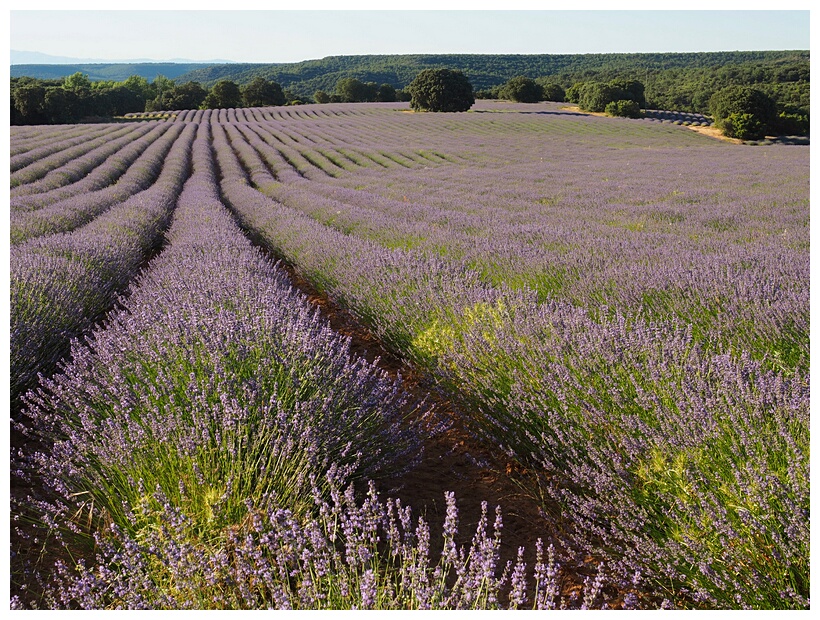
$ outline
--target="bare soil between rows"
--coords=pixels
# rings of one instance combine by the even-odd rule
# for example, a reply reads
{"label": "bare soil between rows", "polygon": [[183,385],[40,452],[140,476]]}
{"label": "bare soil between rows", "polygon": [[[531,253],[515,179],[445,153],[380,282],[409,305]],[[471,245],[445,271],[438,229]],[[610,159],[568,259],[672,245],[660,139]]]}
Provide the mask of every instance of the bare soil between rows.
{"label": "bare soil between rows", "polygon": [[[350,339],[350,353],[375,364],[393,378],[399,377],[412,402],[426,401],[432,416],[431,426],[443,421],[448,423],[446,430],[431,432],[425,441],[419,464],[402,476],[374,481],[381,496],[400,499],[403,505],[412,507],[414,519],[422,515],[431,527],[431,556],[434,560],[441,551],[441,533],[445,516],[445,492],[454,492],[459,514],[459,537],[456,542],[468,548],[482,515],[482,503],[487,503],[487,517],[491,527],[495,517],[495,507],[500,506],[503,519],[500,554],[500,567],[516,560],[519,547],[526,549],[524,555],[530,575],[536,560],[536,541],[541,538],[545,550],[551,544],[561,551],[560,523],[556,518],[557,510],[544,511],[540,503],[523,487],[529,475],[499,449],[486,445],[470,434],[465,423],[470,412],[463,411],[438,388],[434,379],[393,354],[347,310],[319,291],[294,268],[280,261],[278,266],[286,271],[294,288],[302,292],[335,332]],[[47,565],[63,555],[60,551],[54,556],[42,539],[36,542],[36,528],[22,539],[13,535],[14,556],[12,563],[18,576],[32,568],[30,562],[37,563],[36,555]],[[561,595],[568,598],[581,592],[585,578],[595,573],[594,563],[589,562],[588,567],[563,566],[561,573]],[[37,585],[12,583],[11,592],[33,602],[36,598]],[[12,479],[11,495],[21,501],[29,494],[40,495],[38,490]],[[11,448],[30,452],[33,448],[32,442],[12,427]],[[28,530],[29,526],[19,522],[11,526]]]}
{"label": "bare soil between rows", "polygon": [[[425,399],[432,407],[433,417],[450,422],[447,431],[432,434],[426,439],[420,463],[405,475],[375,482],[382,497],[399,498],[403,505],[412,506],[414,518],[422,514],[431,527],[431,551],[433,559],[441,550],[440,537],[445,515],[445,492],[454,492],[459,514],[459,544],[469,546],[482,514],[482,503],[486,501],[489,524],[494,522],[496,505],[501,507],[503,522],[500,553],[502,568],[509,561],[515,563],[519,547],[525,548],[524,556],[530,573],[536,562],[536,541],[541,538],[545,551],[550,544],[561,552],[561,525],[557,508],[545,512],[541,504],[525,487],[529,474],[497,448],[486,445],[468,431],[466,422],[469,412],[462,410],[437,387],[434,379],[393,354],[347,310],[319,291],[290,265],[279,263],[288,274],[295,288],[303,292],[337,333],[350,338],[351,353],[374,363],[392,377],[400,377],[405,391],[414,399]],[[580,594],[585,579],[595,573],[595,563],[588,557],[585,566],[562,566],[561,575],[562,596],[568,598]],[[611,601],[615,592],[606,592]]]}

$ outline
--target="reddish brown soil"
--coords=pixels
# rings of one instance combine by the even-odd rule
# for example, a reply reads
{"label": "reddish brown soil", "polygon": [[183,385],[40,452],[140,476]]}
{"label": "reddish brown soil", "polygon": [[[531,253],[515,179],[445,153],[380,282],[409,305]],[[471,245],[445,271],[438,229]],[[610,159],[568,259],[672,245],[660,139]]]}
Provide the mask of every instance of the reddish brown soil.
{"label": "reddish brown soil", "polygon": [[[392,479],[375,481],[383,497],[401,498],[402,504],[412,506],[413,516],[424,515],[432,530],[431,542],[433,557],[440,551],[440,533],[445,513],[445,492],[454,491],[459,512],[459,543],[468,546],[481,516],[482,502],[487,502],[489,524],[494,522],[496,505],[501,507],[503,518],[501,545],[501,563],[515,561],[519,547],[525,547],[525,558],[530,571],[535,563],[536,539],[542,539],[545,549],[550,543],[560,549],[558,533],[561,527],[553,517],[558,511],[543,512],[540,503],[523,489],[528,475],[499,450],[485,445],[469,434],[464,423],[469,415],[437,390],[433,379],[392,354],[352,314],[318,291],[292,268],[279,263],[288,273],[295,287],[307,295],[309,301],[317,307],[335,331],[351,338],[351,352],[372,362],[377,361],[378,366],[393,377],[400,376],[405,390],[413,397],[428,402],[434,419],[451,421],[447,431],[432,433],[425,444],[420,463],[407,474]],[[562,580],[562,594],[567,597],[580,591],[585,575],[592,571],[564,569]],[[31,541],[21,540],[15,536],[18,555],[14,564],[34,559],[30,555],[39,555]],[[31,490],[12,483],[12,496],[24,496]],[[27,441],[14,431],[12,445],[19,448]],[[25,594],[13,583],[12,594]]]}
{"label": "reddish brown soil", "polygon": [[[404,388],[411,396],[424,399],[432,405],[433,417],[451,422],[448,430],[431,435],[425,443],[421,463],[407,474],[393,479],[376,481],[381,495],[401,499],[402,503],[412,507],[414,515],[422,514],[431,526],[433,554],[440,550],[435,548],[436,532],[440,532],[445,516],[445,492],[454,492],[459,512],[460,544],[469,545],[481,516],[482,502],[487,502],[489,524],[494,523],[496,506],[501,506],[503,521],[500,562],[515,561],[519,547],[525,547],[525,556],[530,572],[535,562],[537,539],[542,539],[545,550],[551,543],[560,550],[559,534],[561,526],[556,517],[558,510],[543,511],[541,503],[525,490],[527,474],[500,450],[484,444],[469,433],[465,426],[469,414],[437,390],[434,379],[394,355],[349,312],[322,293],[290,266],[280,265],[287,271],[294,286],[305,294],[310,302],[315,305],[337,333],[351,337],[351,352],[376,364],[392,376],[401,375]],[[567,597],[580,591],[585,577],[593,571],[571,569],[563,570],[562,585],[563,595]]]}

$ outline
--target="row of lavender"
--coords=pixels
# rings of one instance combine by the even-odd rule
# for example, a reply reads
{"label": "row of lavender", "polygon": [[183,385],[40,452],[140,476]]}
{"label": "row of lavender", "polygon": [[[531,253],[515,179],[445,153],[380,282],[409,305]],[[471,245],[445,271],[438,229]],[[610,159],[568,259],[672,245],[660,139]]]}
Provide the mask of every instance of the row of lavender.
{"label": "row of lavender", "polygon": [[[54,171],[58,167],[73,163],[77,158],[87,155],[90,151],[95,151],[101,154],[94,163],[98,164],[105,160],[107,154],[114,152],[124,143],[130,142],[133,138],[132,133],[143,132],[148,128],[142,127],[120,127],[113,131],[104,133],[92,140],[85,140],[70,148],[63,148],[49,156],[36,159],[30,164],[13,172],[10,177],[12,188],[12,195],[19,195],[26,192],[28,188],[21,190],[19,186],[25,184],[32,184],[31,188],[35,191],[39,191],[38,184],[33,184]],[[80,169],[67,168],[62,184],[73,182],[81,178],[84,171]],[[53,180],[49,179],[44,184],[53,185]]]}
{"label": "row of lavender", "polygon": [[[78,147],[82,150],[83,145],[113,132],[127,132],[134,128],[123,127],[118,125],[89,125],[84,126],[69,126],[61,127],[56,131],[46,131],[41,134],[30,135],[19,131],[11,133],[11,148],[10,169],[13,174],[44,159],[67,149]],[[12,179],[12,186],[16,184]],[[38,165],[38,169],[44,168]]]}
{"label": "row of lavender", "polygon": [[12,246],[35,237],[72,230],[90,221],[110,208],[145,190],[155,183],[172,146],[184,128],[181,124],[173,127],[160,125],[148,133],[130,142],[78,181],[69,185],[19,198],[12,198],[11,204],[10,231]]}
{"label": "row of lavender", "polygon": [[[775,152],[773,157],[793,167],[762,169],[760,157],[703,146],[696,137],[614,123],[599,131],[601,119],[567,117],[547,109],[542,116],[509,114],[422,116],[391,113],[382,106],[298,114],[263,111],[224,111],[199,117],[212,123],[224,194],[249,229],[363,317],[397,351],[437,372],[477,412],[473,428],[536,470],[565,473],[541,482],[579,523],[576,543],[612,560],[624,582],[640,569],[650,589],[715,606],[776,606],[808,604],[808,420],[807,203],[802,156]],[[742,178],[729,184],[725,205],[735,209],[727,219],[702,208],[724,188],[692,192],[686,179],[634,200],[643,175],[623,175],[631,165],[657,180],[672,177],[640,154],[654,148],[683,171],[698,157],[730,179],[746,174],[752,183],[779,173],[778,182],[744,191]],[[698,442],[673,433],[681,418],[698,420]],[[47,344],[34,350],[32,366],[59,357]],[[553,269],[538,287],[526,275],[537,268]],[[61,298],[32,287],[35,296],[55,297],[42,308],[60,308]],[[45,340],[65,343],[80,323]],[[716,458],[728,448],[744,456],[735,462]],[[665,273],[651,268],[662,261],[680,268]],[[547,182],[551,191],[530,193],[521,190]],[[783,236],[769,234],[783,219],[789,216]],[[555,267],[571,267],[570,277],[554,277]],[[613,143],[602,159],[596,139]],[[477,175],[458,165],[428,165],[473,162]],[[575,148],[566,169],[560,166],[568,148]],[[691,223],[715,222],[690,234]],[[557,143],[551,152],[540,141],[546,136]],[[746,169],[726,167],[737,156]],[[650,539],[637,524],[652,523]],[[591,173],[579,184],[577,169]],[[251,182],[278,203],[248,187]],[[718,256],[703,269],[703,257]],[[719,494],[709,491],[720,477]]]}
{"label": "row of lavender", "polygon": [[12,246],[10,258],[10,347],[11,397],[14,411],[21,395],[36,383],[38,373],[50,374],[68,350],[70,338],[80,335],[109,309],[117,291],[121,290],[138,271],[151,249],[159,246],[162,232],[166,227],[190,165],[189,149],[196,129],[191,126],[173,134],[178,136],[168,152],[155,183],[146,189],[129,196],[83,226],[69,232],[56,232]]}
{"label": "row of lavender", "polygon": [[[539,296],[528,284],[514,291],[502,280],[492,283],[444,250],[445,260],[428,251],[392,249],[359,233],[378,218],[353,199],[327,202],[336,187],[330,175],[299,180],[281,172],[262,126],[216,123],[213,139],[223,176],[222,192],[246,228],[361,316],[393,349],[435,371],[474,412],[473,429],[542,475],[540,490],[560,503],[575,522],[574,542],[585,551],[606,559],[625,582],[639,573],[651,589],[685,604],[727,607],[802,607],[808,605],[809,420],[806,153],[781,152],[752,156],[690,136],[662,153],[692,168],[692,158],[708,158],[725,171],[720,206],[733,209],[728,235],[716,226],[707,234],[685,236],[685,227],[652,235],[620,226],[620,235],[602,234],[594,209],[618,201],[621,215],[632,218],[641,205],[623,200],[642,178],[633,173],[588,202],[566,200],[558,215],[545,204],[539,219],[566,240],[563,219],[575,208],[569,227],[591,226],[590,235],[568,239],[589,247],[573,257],[591,271],[602,267],[612,289],[581,297]],[[443,166],[437,173],[456,176],[444,187],[416,171],[340,176],[338,181],[361,184],[363,178],[386,193],[414,185],[416,192],[439,191],[438,213],[449,211],[446,222],[418,224],[419,236],[430,237],[436,225],[444,229],[436,241],[447,249],[446,235],[458,236],[458,202],[478,212],[484,228],[503,242],[478,244],[484,260],[518,251],[527,266],[524,245],[515,236],[530,231],[522,214],[540,216],[513,199],[504,216],[519,224],[506,229],[501,207],[481,209],[446,190],[468,183],[495,201],[514,190],[491,163],[510,156],[500,139],[479,173]],[[586,149],[574,159],[576,172],[555,192],[579,191],[578,166],[615,172],[608,162],[614,153]],[[633,147],[616,164],[635,164],[646,175],[652,158],[641,155],[640,135],[622,123],[618,140]],[[775,189],[758,186],[759,200],[730,180],[733,166],[756,179],[770,179]],[[691,200],[674,203],[684,219],[704,217]],[[681,176],[670,198],[697,194]],[[379,228],[401,227],[403,218],[392,214]],[[794,164],[796,168],[772,168],[767,158]],[[414,120],[414,136],[430,128]],[[358,224],[339,227],[332,215]],[[787,235],[772,234],[784,220]],[[380,209],[398,202],[375,200]]]}
{"label": "row of lavender", "polygon": [[[12,188],[11,193],[12,200],[17,198],[16,204],[12,204],[14,209],[24,205],[29,206],[26,202],[26,197],[30,198],[32,194],[47,194],[62,189],[66,192],[65,185],[73,188],[92,171],[98,170],[100,166],[106,164],[111,157],[119,155],[124,147],[139,143],[139,138],[150,132],[156,136],[156,128],[146,124],[136,127],[133,131],[117,136],[118,132],[113,132],[107,136],[94,148],[81,154],[69,153],[63,158],[63,152],[58,153],[64,161],[58,162],[54,165],[47,163],[43,167],[46,171],[45,175],[38,179],[24,182]],[[41,200],[48,196],[38,196]],[[92,141],[87,144],[93,145],[96,141]]]}
{"label": "row of lavender", "polygon": [[[550,163],[508,162],[502,176],[444,166],[425,172],[424,194],[420,195],[417,170],[381,169],[367,185],[361,183],[366,171],[340,176],[343,189],[316,169],[300,175],[322,183],[291,186],[267,183],[264,192],[341,231],[367,237],[387,247],[415,248],[431,255],[444,255],[478,270],[489,283],[537,289],[541,298],[559,297],[585,307],[605,306],[625,311],[641,306],[653,318],[677,317],[694,325],[700,340],[717,339],[723,349],[748,350],[776,365],[807,367],[808,354],[807,253],[808,235],[805,188],[807,159],[798,152],[783,149],[767,158],[748,151],[727,158],[725,148],[705,148],[695,156],[680,147],[645,153],[631,149],[609,154],[603,162],[592,149],[575,148],[577,156],[568,162],[554,156],[567,145],[557,144],[538,158]],[[237,125],[243,140],[251,142],[273,174],[289,184],[294,175],[287,165],[295,159],[271,135],[282,137],[275,125]],[[703,179],[694,190],[687,179],[699,173],[693,161],[722,171],[720,180]],[[566,180],[575,176],[580,165],[597,168],[585,184],[568,188]],[[761,177],[772,178],[771,184],[754,183],[750,188],[724,179]]]}
{"label": "row of lavender", "polygon": [[[54,574],[43,576],[44,605],[55,608],[484,608],[500,606],[500,591],[509,587],[509,607],[560,607],[558,566],[539,546],[534,572],[528,577],[522,551],[514,566],[498,567],[501,513],[491,527],[485,514],[469,547],[456,545],[457,515],[454,497],[449,495],[441,559],[431,558],[429,526],[397,501],[379,499],[372,485],[365,501],[355,499],[351,482],[362,476],[384,475],[411,466],[419,450],[418,406],[400,390],[400,382],[350,354],[349,341],[334,333],[300,294],[294,292],[284,274],[245,239],[221,202],[208,139],[209,124],[200,124],[193,144],[189,125],[178,143],[192,153],[193,172],[179,195],[164,250],[132,284],[127,299],[82,343],[74,340],[70,357],[59,373],[26,396],[25,422],[17,428],[49,450],[24,453],[16,464],[19,476],[38,476],[51,491],[48,499],[23,502],[59,535],[55,542],[76,553],[78,539],[95,530],[96,557],[91,565],[57,563]],[[578,605],[592,606],[600,585],[595,582]]]}

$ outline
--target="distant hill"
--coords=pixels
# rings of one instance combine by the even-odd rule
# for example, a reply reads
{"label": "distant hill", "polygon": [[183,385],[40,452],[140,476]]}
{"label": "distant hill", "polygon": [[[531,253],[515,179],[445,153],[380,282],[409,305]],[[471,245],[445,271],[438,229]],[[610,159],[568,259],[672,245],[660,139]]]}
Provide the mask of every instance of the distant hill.
{"label": "distant hill", "polygon": [[311,96],[317,90],[333,91],[337,80],[346,77],[353,77],[366,82],[387,83],[399,89],[407,86],[422,69],[444,67],[462,69],[477,91],[492,88],[519,74],[535,78],[553,76],[557,78],[592,79],[600,74],[631,73],[636,76],[676,69],[713,69],[722,66],[809,60],[809,51],[748,51],[742,52],[591,54],[498,55],[494,54],[443,54],[334,56],[294,63],[164,62],[135,62],[127,63],[95,62],[11,64],[11,77],[27,76],[42,79],[60,79],[78,71],[87,74],[91,80],[110,80],[121,81],[134,74],[152,80],[159,74],[179,82],[197,81],[208,88],[219,80],[228,79],[242,85],[259,76],[276,82],[300,96]]}
{"label": "distant hill", "polygon": [[317,89],[332,92],[337,81],[344,77],[353,77],[365,82],[387,83],[399,89],[407,86],[422,69],[444,67],[460,69],[468,76],[475,90],[483,90],[502,84],[514,76],[523,75],[534,78],[552,76],[576,79],[592,79],[599,74],[618,74],[631,73],[638,77],[673,69],[705,69],[737,64],[809,61],[809,51],[761,51],[751,52],[596,54],[492,55],[469,54],[332,56],[316,60],[282,64],[252,64],[242,63],[201,66],[176,78],[177,82],[196,81],[211,87],[217,80],[228,79],[242,85],[259,76],[276,82],[300,96],[311,96]]}
{"label": "distant hill", "polygon": [[[12,64],[10,68],[10,77],[31,77],[44,80],[61,79],[74,73],[79,72],[87,74],[92,81],[122,81],[133,75],[137,75],[152,81],[159,74],[171,79],[176,79],[187,73],[209,66],[207,63],[195,62],[182,63],[170,62],[145,62],[143,63],[84,63],[62,64]],[[232,66],[226,64],[217,66]]]}
{"label": "distant hill", "polygon": [[134,74],[152,81],[160,74],[180,84],[194,80],[209,90],[218,80],[231,80],[242,86],[259,77],[276,82],[288,91],[288,97],[310,101],[317,90],[333,93],[340,78],[355,78],[363,82],[387,83],[397,89],[405,88],[423,69],[445,67],[462,70],[480,96],[498,97],[497,87],[519,74],[542,82],[554,82],[566,89],[578,82],[624,79],[636,80],[644,84],[647,107],[708,114],[710,96],[729,84],[748,85],[762,90],[774,100],[781,110],[808,116],[810,109],[810,55],[808,50],[685,53],[496,55],[482,54],[443,54],[334,56],[295,63],[96,63],[11,65],[11,78],[26,76],[46,80],[63,78],[76,72],[87,74],[91,80],[122,81]]}
{"label": "distant hill", "polygon": [[10,65],[36,65],[67,64],[71,65],[84,64],[141,64],[148,63],[152,64],[159,63],[204,64],[228,64],[234,61],[220,59],[196,60],[178,58],[168,59],[152,59],[146,58],[117,60],[93,58],[81,58],[51,55],[34,51],[10,50]]}

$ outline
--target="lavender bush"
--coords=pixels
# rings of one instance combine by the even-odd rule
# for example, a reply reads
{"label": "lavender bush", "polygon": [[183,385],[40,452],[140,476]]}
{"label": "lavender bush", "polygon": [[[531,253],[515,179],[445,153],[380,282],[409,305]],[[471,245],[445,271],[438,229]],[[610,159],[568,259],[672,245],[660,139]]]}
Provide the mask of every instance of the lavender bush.
{"label": "lavender bush", "polygon": [[477,387],[473,404],[484,416],[475,420],[491,440],[545,474],[540,490],[565,507],[575,522],[573,538],[578,547],[606,559],[608,567],[626,583],[636,573],[680,606],[696,604],[708,607],[797,608],[808,607],[809,543],[809,377],[778,375],[746,357],[739,360],[705,353],[693,340],[691,330],[671,325],[639,325],[620,317],[599,323],[578,311],[552,304],[529,316],[519,312],[504,331],[488,331],[490,318],[498,322],[501,312],[487,313],[443,355],[450,382]]}
{"label": "lavender bush", "polygon": [[[142,537],[132,537],[115,524],[96,536],[97,552],[94,569],[81,562],[72,567],[60,562],[46,586],[45,606],[54,609],[377,609],[590,609],[607,605],[601,594],[602,579],[589,581],[582,596],[564,598],[560,592],[560,566],[556,563],[552,546],[545,552],[539,539],[536,561],[530,573],[522,557],[501,567],[498,556],[502,522],[499,511],[491,527],[485,511],[469,546],[457,545],[458,514],[453,493],[446,496],[447,516],[442,535],[442,556],[432,557],[430,527],[420,515],[414,523],[410,507],[402,506],[400,500],[380,500],[371,482],[365,501],[357,503],[351,486],[343,493],[330,475],[330,501],[317,491],[313,494],[317,514],[304,520],[272,500],[263,510],[247,502],[248,515],[241,527],[223,530],[218,537],[204,539],[195,522],[158,491],[129,510],[129,519],[137,528],[148,522],[162,524],[157,528],[146,528]],[[21,600],[12,599],[12,608],[23,608]]]}
{"label": "lavender bush", "polygon": [[61,137],[65,138],[74,137],[90,131],[94,131],[96,128],[90,125],[77,124],[73,125],[64,125],[55,130],[55,128],[47,126],[12,126],[10,132],[11,143],[10,156],[13,157],[34,149],[49,143],[53,143],[55,131],[59,133]]}
{"label": "lavender bush", "polygon": [[[179,544],[196,544],[199,559],[229,553],[236,542],[233,536],[259,511],[273,513],[273,506],[302,518],[312,510],[326,472],[345,484],[363,475],[394,473],[412,466],[420,451],[418,422],[406,420],[420,404],[408,401],[399,382],[349,352],[349,340],[336,335],[278,271],[239,232],[217,197],[207,140],[206,125],[194,147],[194,173],[181,194],[166,249],[138,279],[123,306],[89,337],[85,346],[74,340],[70,360],[53,379],[43,379],[39,391],[27,395],[26,423],[18,429],[49,449],[24,456],[19,471],[43,479],[56,498],[48,501],[30,498],[28,503],[48,525],[80,532],[79,521],[98,526],[110,521],[128,553],[133,543],[184,519],[186,541],[170,539],[150,547],[160,554],[175,554]],[[168,565],[157,564],[140,549],[143,577],[161,588],[155,605],[172,605],[176,584],[162,584]],[[140,573],[121,565],[108,576],[128,582]],[[139,601],[143,592],[127,592],[128,601]],[[48,603],[60,607],[76,602],[54,599]]]}
{"label": "lavender bush", "polygon": [[[50,188],[46,187],[32,195],[23,195],[24,188],[34,188],[35,183],[12,189],[11,211],[32,210],[72,196],[91,191],[96,191],[116,182],[121,178],[149,146],[170,128],[166,125],[154,125],[153,127],[146,125],[146,129],[151,129],[138,139],[125,142],[122,148],[113,153],[79,180],[68,185]],[[181,130],[181,125],[176,128]]]}
{"label": "lavender bush", "polygon": [[63,164],[58,166],[54,166],[39,180],[12,188],[11,193],[12,197],[39,193],[74,183],[82,179],[127,145],[131,145],[150,132],[152,128],[147,126],[136,127],[133,131],[106,141],[99,146],[79,157],[73,157]]}
{"label": "lavender bush", "polygon": [[[624,607],[662,600],[681,607],[800,608],[809,606],[809,244],[808,149],[776,145],[754,148],[723,143],[670,124],[579,116],[550,103],[533,106],[479,102],[473,112],[456,116],[404,114],[404,103],[176,112],[165,117],[171,128],[199,123],[213,135],[196,143],[197,179],[186,189],[185,202],[216,215],[223,200],[248,234],[361,319],[393,352],[436,376],[439,389],[464,406],[471,431],[503,450],[531,474],[525,484],[563,511],[573,552],[603,560],[625,593]],[[130,386],[137,403],[190,404],[206,428],[235,410],[236,418],[265,408],[258,394],[277,394],[301,374],[288,374],[255,334],[227,320],[236,310],[254,324],[262,301],[246,305],[220,293],[215,316],[195,306],[218,275],[197,283],[188,298],[176,291],[152,322],[177,326],[171,335],[157,328],[123,331],[146,303],[115,316],[94,336],[151,363],[116,362],[134,370],[135,385],[168,385],[155,393]],[[70,260],[70,286],[15,286],[19,248],[33,248],[32,240],[13,249],[13,291],[25,291],[33,303],[12,302],[12,386],[24,385],[65,353],[66,333],[80,333],[88,318],[63,329],[59,313],[14,308],[71,308],[84,298],[75,282],[93,282],[92,255],[68,249],[57,234],[40,242],[42,261]],[[348,571],[351,597],[340,595],[330,580],[319,591],[293,584],[316,581],[311,567],[285,590],[231,594],[213,606],[291,605],[422,606],[421,584],[408,599],[399,597],[398,565],[370,564]],[[82,128],[66,128],[53,151],[41,129],[13,132],[13,169],[38,175],[81,143]],[[80,394],[81,385],[106,385],[98,397],[74,397],[84,420],[114,413],[119,375],[102,373],[92,350],[76,347],[76,360],[91,360],[88,371],[65,364],[78,378],[67,393]],[[146,514],[221,514],[222,503],[192,498],[193,466],[188,466],[185,489],[145,484]],[[57,393],[69,379],[56,379],[30,401],[39,428],[58,428]],[[13,336],[19,324],[43,333],[58,325],[53,352],[34,346],[30,362],[21,363],[14,344],[38,340]],[[229,514],[270,515],[293,498],[261,499],[269,489],[260,485],[251,511],[232,490]],[[284,436],[297,437],[324,409],[306,404],[304,417],[280,417]],[[211,335],[203,326],[196,347],[177,340],[199,311],[221,331]],[[152,606],[212,605],[191,593],[176,600],[140,594]],[[357,467],[353,446],[317,462]],[[61,281],[45,262],[33,266],[28,281]],[[515,606],[530,606],[537,598],[507,580]],[[149,350],[137,331],[180,346]],[[123,283],[135,272],[113,261],[102,282],[121,272]],[[122,524],[116,549],[129,548],[135,532]],[[151,287],[146,274],[145,290],[185,289],[177,278]],[[275,379],[257,380],[251,370],[264,361]],[[191,358],[207,370],[193,378],[182,373]],[[140,599],[109,599],[98,606],[137,606]],[[113,209],[83,228],[103,230]],[[109,499],[109,509],[130,524],[128,512]],[[322,385],[331,379],[317,370],[317,382],[298,380],[299,385]],[[218,160],[218,174],[204,172],[209,155]],[[282,397],[291,409],[315,400]],[[473,606],[450,594],[444,606]],[[218,403],[211,394],[243,394]],[[508,576],[519,578],[524,568],[511,565]],[[315,335],[304,318],[299,333]],[[43,212],[44,229],[58,225]],[[87,303],[98,313],[110,302]],[[488,591],[479,605],[496,605]],[[295,297],[278,293],[288,308]],[[199,254],[191,265],[213,260]]]}
{"label": "lavender bush", "polygon": [[[108,131],[91,140],[85,139],[75,139],[49,147],[45,147],[29,154],[18,156],[20,160],[38,155],[31,163],[19,169],[15,169],[10,176],[11,187],[34,182],[45,176],[55,168],[59,167],[81,156],[98,147],[103,146],[110,141],[131,133],[140,131],[140,127],[128,126],[124,127],[115,125],[113,127],[109,126]],[[64,148],[57,150],[58,146],[65,146],[69,144],[69,148]],[[48,156],[43,156],[46,152],[52,152]],[[65,181],[69,183],[70,177],[66,177]],[[13,167],[18,162],[11,162]]]}
{"label": "lavender bush", "polygon": [[19,397],[36,382],[38,373],[50,373],[67,351],[70,339],[89,327],[110,307],[118,290],[122,290],[136,273],[150,250],[158,244],[161,233],[167,225],[179,192],[188,173],[189,159],[188,151],[196,130],[193,125],[183,131],[174,145],[155,185],[151,188],[135,195],[85,226],[70,233],[62,233],[28,241],[13,248],[11,254],[11,314],[10,353],[12,410],[16,415]]}
{"label": "lavender bush", "polygon": [[[10,220],[11,245],[15,245],[35,237],[69,231],[90,221],[116,204],[121,203],[147,189],[157,180],[162,169],[164,160],[182,131],[182,126],[177,126],[160,138],[147,145],[135,143],[139,150],[128,157],[134,160],[126,172],[116,179],[117,173],[123,173],[122,164],[113,157],[109,160],[114,167],[101,166],[103,173],[108,175],[108,186],[93,192],[93,187],[78,188],[79,197],[72,192],[68,197],[30,211],[13,211]],[[96,180],[90,175],[84,179],[96,184]],[[13,203],[12,209],[18,205]]]}
{"label": "lavender bush", "polygon": [[[277,183],[269,141],[258,141],[248,130],[226,128],[232,149],[216,144],[224,174],[223,191],[244,224],[350,306],[404,355],[426,364],[450,385],[453,393],[480,412],[473,427],[523,462],[549,473],[554,483],[540,489],[560,500],[578,524],[575,542],[581,548],[609,559],[625,582],[640,572],[646,583],[683,605],[777,607],[808,606],[808,465],[807,294],[805,286],[806,253],[800,247],[769,234],[745,240],[735,224],[717,228],[713,212],[696,213],[708,232],[689,258],[662,232],[669,256],[656,265],[679,264],[679,269],[666,274],[623,260],[624,248],[667,250],[638,238],[628,247],[622,241],[604,249],[619,259],[604,275],[626,285],[601,292],[587,283],[584,295],[570,298],[591,307],[586,313],[566,303],[545,303],[552,295],[532,297],[526,284],[519,295],[505,288],[513,273],[494,281],[497,291],[481,285],[469,271],[451,272],[452,296],[426,283],[449,270],[416,252],[383,252],[361,238],[376,238],[380,229],[415,235],[423,245],[434,234],[437,246],[452,250],[453,216],[440,235],[427,222],[415,226],[393,213],[382,220],[378,210],[394,207],[395,201],[378,201],[368,213],[352,191],[348,202],[322,197],[340,193],[317,180]],[[463,250],[486,260],[501,251],[521,261],[522,247],[481,240],[472,223]],[[657,484],[654,478],[669,467],[693,495],[683,502],[675,485]],[[714,254],[727,233],[737,241],[713,263],[696,262],[707,247]],[[755,377],[784,387],[783,397],[760,399]],[[687,367],[713,379],[689,386],[680,382]],[[282,202],[267,201],[243,188],[249,183]],[[695,433],[694,447],[671,449],[689,432]],[[407,211],[425,222],[437,220],[424,205],[421,211]],[[331,225],[311,224],[289,209],[294,208]],[[709,434],[683,423],[692,418],[714,430]],[[562,293],[571,281],[564,276],[551,280]],[[676,212],[656,222],[676,225]],[[797,237],[802,238],[806,228],[796,216]],[[637,395],[652,395],[647,403],[635,404]],[[734,369],[722,378],[715,370],[727,366]],[[417,275],[424,263],[429,274],[426,281]],[[762,453],[750,450],[749,441],[766,448]],[[401,311],[380,305],[388,297]],[[590,393],[601,401],[590,412]],[[671,461],[654,462],[655,455],[668,455]],[[726,552],[726,537],[739,541]],[[390,271],[400,274],[393,282],[384,277]],[[781,201],[802,201],[788,193]],[[242,167],[230,162],[231,149]],[[752,482],[752,473],[769,483]],[[774,432],[784,441],[771,441]]]}
{"label": "lavender bush", "polygon": [[[94,140],[103,135],[116,131],[125,130],[122,126],[115,124],[107,124],[103,125],[75,125],[38,128],[37,142],[29,147],[16,152],[13,145],[10,163],[10,169],[12,173],[17,171],[37,161],[66,149]],[[13,137],[17,134],[20,132],[12,132]]]}

